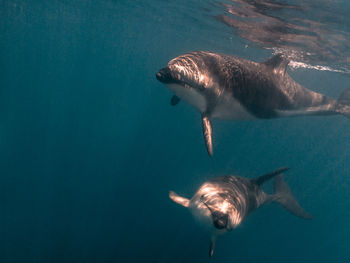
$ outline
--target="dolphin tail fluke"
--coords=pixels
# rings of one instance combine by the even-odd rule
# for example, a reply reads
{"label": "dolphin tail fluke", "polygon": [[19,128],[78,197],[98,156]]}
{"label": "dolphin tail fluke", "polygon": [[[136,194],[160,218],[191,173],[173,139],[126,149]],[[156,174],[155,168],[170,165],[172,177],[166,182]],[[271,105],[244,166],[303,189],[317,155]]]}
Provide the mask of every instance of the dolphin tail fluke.
{"label": "dolphin tail fluke", "polygon": [[350,88],[346,88],[339,97],[337,101],[338,105],[337,106],[337,112],[338,112],[349,118],[350,118]]}
{"label": "dolphin tail fluke", "polygon": [[295,215],[304,219],[312,219],[313,217],[302,208],[297,201],[294,196],[293,196],[289,187],[284,180],[283,174],[279,174],[275,179],[274,184],[274,193],[273,200],[281,205],[288,211]]}
{"label": "dolphin tail fluke", "polygon": [[190,202],[190,200],[184,197],[179,196],[179,195],[172,191],[169,191],[169,198],[175,202],[185,207],[188,207]]}

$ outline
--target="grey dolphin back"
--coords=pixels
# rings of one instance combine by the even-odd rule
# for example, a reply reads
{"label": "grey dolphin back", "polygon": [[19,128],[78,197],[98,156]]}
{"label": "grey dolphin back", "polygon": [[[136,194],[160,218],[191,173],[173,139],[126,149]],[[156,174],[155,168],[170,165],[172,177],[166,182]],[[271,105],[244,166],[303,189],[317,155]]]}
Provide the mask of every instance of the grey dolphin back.
{"label": "grey dolphin back", "polygon": [[350,118],[350,88],[346,88],[339,97],[337,101],[338,103],[338,112],[346,116],[346,117]]}
{"label": "grey dolphin back", "polygon": [[279,174],[275,179],[274,184],[274,191],[273,200],[283,206],[286,210],[295,215],[301,218],[306,219],[312,219],[313,217],[302,208],[297,201],[294,196],[293,196],[289,187],[284,180],[283,174]]}

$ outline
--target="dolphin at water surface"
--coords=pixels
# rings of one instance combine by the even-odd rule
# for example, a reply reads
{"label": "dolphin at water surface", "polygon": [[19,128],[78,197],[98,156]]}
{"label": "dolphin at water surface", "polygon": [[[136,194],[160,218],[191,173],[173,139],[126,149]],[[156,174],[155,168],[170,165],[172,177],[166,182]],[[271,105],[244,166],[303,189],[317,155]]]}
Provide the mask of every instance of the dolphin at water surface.
{"label": "dolphin at water surface", "polygon": [[204,51],[198,51],[179,56],[171,60],[166,67],[156,72],[156,78],[163,83],[175,94],[171,100],[171,105],[177,105],[181,99],[198,109],[201,113],[204,138],[209,155],[213,155],[212,142],[212,133],[211,118],[229,120],[247,120],[312,115],[332,115],[341,114],[350,118],[350,88],[343,91],[338,100],[333,99],[321,94],[302,87],[291,78],[286,71],[288,61],[280,54],[276,55],[264,62],[260,63],[228,55]]}
{"label": "dolphin at water surface", "polygon": [[[170,190],[169,197],[175,202],[185,207],[189,208],[196,219],[207,227],[212,235],[209,252],[209,258],[213,255],[216,237],[221,234],[228,232],[235,228],[252,212],[264,204],[270,202],[276,202],[283,206],[286,210],[299,217],[306,219],[310,219],[313,217],[301,207],[293,196],[288,186],[285,182],[282,173],[290,168],[281,168],[273,172],[261,176],[253,180],[233,175],[215,177],[203,184],[190,200],[181,196]],[[274,194],[267,194],[262,189],[263,184],[274,177]]]}

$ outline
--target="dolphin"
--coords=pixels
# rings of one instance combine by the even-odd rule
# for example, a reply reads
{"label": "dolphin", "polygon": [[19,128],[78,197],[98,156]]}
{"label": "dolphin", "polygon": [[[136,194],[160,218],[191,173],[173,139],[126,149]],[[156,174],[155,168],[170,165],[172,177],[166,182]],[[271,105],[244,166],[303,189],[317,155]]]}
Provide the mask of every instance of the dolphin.
{"label": "dolphin", "polygon": [[[301,207],[293,196],[290,189],[284,180],[283,173],[289,169],[282,167],[270,173],[266,174],[254,179],[249,179],[233,175],[215,177],[201,185],[199,189],[190,200],[181,196],[172,191],[169,192],[170,199],[179,204],[190,209],[195,218],[205,226],[211,233],[211,239],[209,251],[209,257],[213,256],[216,237],[230,231],[235,228],[252,212],[264,204],[271,202],[277,202],[294,215],[304,219],[312,219],[312,216]],[[263,184],[274,177],[274,194],[267,194],[261,188]]]}
{"label": "dolphin", "polygon": [[177,105],[181,99],[198,109],[202,116],[203,133],[208,153],[211,157],[213,153],[211,119],[237,120],[269,119],[273,118],[312,115],[331,115],[342,114],[350,119],[350,88],[346,89],[337,100],[331,98],[303,87],[292,79],[286,72],[288,61],[282,54],[278,54],[266,61],[261,63],[232,56],[205,51],[198,51],[179,56],[171,60],[166,67],[159,70],[156,74],[156,78],[167,86],[174,94],[171,100],[171,105]]}

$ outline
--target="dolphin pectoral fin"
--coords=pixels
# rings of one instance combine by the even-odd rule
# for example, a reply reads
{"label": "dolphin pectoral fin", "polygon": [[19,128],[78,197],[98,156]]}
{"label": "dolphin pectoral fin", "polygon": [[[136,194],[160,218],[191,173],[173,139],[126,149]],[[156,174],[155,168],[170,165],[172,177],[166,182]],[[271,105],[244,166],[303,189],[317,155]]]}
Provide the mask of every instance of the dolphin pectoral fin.
{"label": "dolphin pectoral fin", "polygon": [[170,102],[172,106],[176,106],[180,101],[181,100],[178,96],[174,95],[173,95]]}
{"label": "dolphin pectoral fin", "polygon": [[207,150],[209,155],[211,156],[213,155],[212,140],[212,128],[210,120],[206,115],[202,114],[202,124],[203,134]]}
{"label": "dolphin pectoral fin", "polygon": [[215,247],[215,243],[216,239],[217,238],[213,237],[211,239],[209,251],[209,257],[210,259],[213,255]]}
{"label": "dolphin pectoral fin", "polygon": [[180,196],[174,192],[172,191],[170,191],[169,194],[169,198],[175,202],[185,207],[188,207],[190,202],[190,200],[186,198]]}

